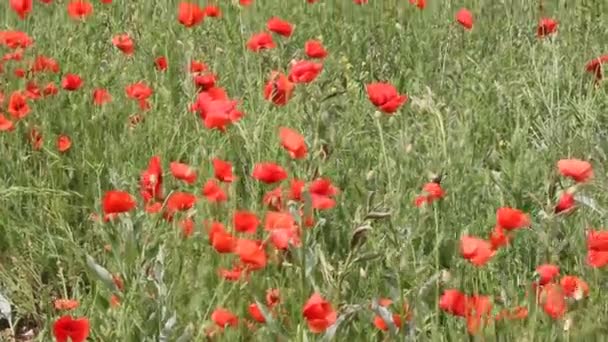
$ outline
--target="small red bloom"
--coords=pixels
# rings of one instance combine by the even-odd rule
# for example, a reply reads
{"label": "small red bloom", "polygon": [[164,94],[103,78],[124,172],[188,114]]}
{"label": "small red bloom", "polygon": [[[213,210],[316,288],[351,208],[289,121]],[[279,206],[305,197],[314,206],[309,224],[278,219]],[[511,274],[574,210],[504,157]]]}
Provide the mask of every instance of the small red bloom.
{"label": "small red bloom", "polygon": [[188,184],[192,184],[192,183],[196,182],[197,176],[196,172],[193,168],[186,164],[177,162],[170,162],[170,170],[172,174],[176,179],[181,180]]}
{"label": "small red bloom", "polygon": [[562,176],[571,178],[578,183],[584,183],[593,178],[593,171],[592,166],[589,162],[577,159],[563,159],[558,161],[557,167]]}
{"label": "small red bloom", "polygon": [[211,318],[216,325],[223,329],[229,326],[236,327],[238,324],[238,317],[231,312],[222,308],[218,308],[212,313]]}
{"label": "small red bloom", "polygon": [[123,191],[116,190],[106,191],[102,201],[104,214],[115,214],[122,213],[130,211],[136,207],[136,202],[132,195],[127,192]]}
{"label": "small red bloom", "polygon": [[127,55],[132,55],[134,52],[134,43],[131,37],[127,34],[118,34],[120,35],[115,35],[112,39],[112,44],[117,48]]}
{"label": "small red bloom", "polygon": [[222,16],[222,13],[219,7],[214,5],[207,5],[203,10],[204,14],[208,17],[218,18]]}
{"label": "small red bloom", "polygon": [[462,25],[465,29],[470,30],[472,29],[474,23],[474,19],[472,14],[468,9],[464,8],[461,8],[456,14],[456,21]]}
{"label": "small red bloom", "polygon": [[278,34],[285,37],[290,37],[293,32],[293,25],[290,23],[277,17],[273,17],[268,20],[267,24],[267,28],[268,30]]}
{"label": "small red bloom", "polygon": [[426,5],[426,0],[409,0],[410,4],[415,5],[416,5],[417,8],[421,10],[425,9]]}
{"label": "small red bloom", "polygon": [[163,196],[162,191],[162,168],[160,158],[159,156],[154,156],[150,158],[148,168],[141,173],[140,178],[140,193],[145,203],[147,203],[154,199],[162,200]]}
{"label": "small red bloom", "polygon": [[595,58],[587,63],[585,67],[586,71],[592,73],[593,73],[596,78],[596,81],[602,80],[603,76],[603,64],[607,62],[608,62],[608,55],[602,55],[602,56]]}
{"label": "small red bloom", "polygon": [[531,222],[529,216],[520,210],[508,207],[502,207],[497,210],[496,217],[496,223],[507,231],[523,228],[529,226]]}
{"label": "small red bloom", "polygon": [[283,127],[279,127],[279,136],[281,141],[281,145],[287,150],[292,158],[297,159],[301,159],[305,157],[307,153],[307,147],[303,136],[299,133],[289,128]]}
{"label": "small red bloom", "polygon": [[478,238],[465,235],[460,238],[460,251],[462,256],[476,266],[482,266],[486,264],[494,255],[495,251],[490,243],[485,240]]}
{"label": "small red bloom", "polygon": [[228,198],[226,193],[215,179],[209,179],[203,187],[202,193],[206,197],[208,201],[213,202],[225,202]]}
{"label": "small red bloom", "polygon": [[93,6],[88,1],[84,0],[73,0],[69,2],[67,7],[68,15],[74,19],[79,20],[84,20],[85,18],[93,13]]}
{"label": "small red bloom", "polygon": [[212,222],[208,234],[210,243],[218,253],[230,253],[234,252],[236,245],[237,241],[235,237],[231,234],[227,232],[222,224],[218,222]]}
{"label": "small red bloom", "polygon": [[303,315],[307,322],[310,331],[314,333],[320,333],[325,331],[330,326],[336,322],[337,318],[337,314],[329,302],[322,298],[320,294],[314,293],[305,304],[303,308]]}
{"label": "small red bloom", "polygon": [[560,284],[564,292],[565,297],[572,298],[579,300],[589,295],[589,287],[587,283],[581,279],[575,276],[566,275],[560,280]]}
{"label": "small red bloom", "polygon": [[323,65],[319,63],[310,62],[310,61],[303,60],[301,61],[297,61],[292,64],[290,72],[288,76],[289,81],[296,83],[309,83],[313,81],[319,74],[323,70]]}
{"label": "small red bloom", "polygon": [[538,24],[537,31],[537,36],[540,37],[544,37],[554,33],[557,31],[558,23],[557,21],[551,18],[541,18]]}
{"label": "small red bloom", "polygon": [[212,161],[214,172],[214,176],[220,181],[229,183],[235,180],[232,170],[232,164],[226,161],[221,160],[216,158],[215,157]]}
{"label": "small red bloom", "polygon": [[274,163],[267,163],[259,163],[255,165],[253,170],[252,177],[255,179],[268,184],[279,182],[287,178],[287,173],[281,166]]}
{"label": "small red bloom", "polygon": [[551,264],[544,264],[537,267],[536,271],[539,276],[539,285],[543,286],[550,283],[557,276],[558,276],[560,271],[558,266]]}
{"label": "small red bloom", "polygon": [[293,95],[293,93],[295,86],[284,74],[275,72],[271,74],[270,80],[266,84],[263,91],[264,98],[269,101],[272,101],[276,105],[281,106],[286,105]]}
{"label": "small red bloom", "polygon": [[251,212],[247,211],[236,211],[233,216],[233,223],[235,231],[245,233],[251,234],[255,234],[256,231],[259,224],[259,220],[255,214]]}
{"label": "small red bloom", "polygon": [[15,128],[14,123],[8,119],[2,114],[0,112],[0,131],[9,132],[13,131]]}
{"label": "small red bloom", "polygon": [[265,250],[263,245],[260,241],[244,239],[238,239],[236,247],[235,252],[240,258],[241,262],[248,266],[250,270],[255,270],[264,268],[267,262],[267,258]]}
{"label": "small red bloom", "polygon": [[548,315],[554,319],[558,319],[564,316],[567,310],[567,305],[565,300],[565,296],[564,292],[562,288],[559,284],[554,284],[550,283],[543,287],[541,293],[541,302],[544,310]]}
{"label": "small red bloom", "polygon": [[27,103],[27,99],[21,92],[15,91],[10,95],[7,109],[9,114],[15,119],[18,120],[22,119],[28,115],[30,111],[30,109]]}
{"label": "small red bloom", "polygon": [[167,58],[164,56],[160,56],[155,59],[155,66],[158,71],[166,71],[167,67],[168,69],[168,65]]}
{"label": "small red bloom", "polygon": [[371,83],[366,86],[367,94],[369,99],[372,103],[374,105],[383,112],[387,114],[391,114],[397,111],[402,105],[406,103],[408,99],[407,95],[400,95],[394,86],[388,83],[375,82],[377,83]]}
{"label": "small red bloom", "polygon": [[596,268],[603,267],[608,265],[608,231],[601,231],[591,230],[587,232],[587,248],[588,252],[587,257],[587,263],[591,266]]}
{"label": "small red bloom", "polygon": [[268,49],[272,49],[276,47],[271,34],[267,32],[260,32],[262,33],[257,33],[251,36],[246,45],[248,49],[254,52],[259,52]]}
{"label": "small red bloom", "polygon": [[9,4],[12,10],[18,15],[21,20],[24,20],[31,11],[32,9],[33,1],[31,0],[9,0]]}
{"label": "small red bloom", "polygon": [[490,235],[489,239],[493,250],[496,250],[501,247],[505,246],[509,244],[509,235],[507,235],[502,227],[498,225],[496,225]]}
{"label": "small red bloom", "polygon": [[75,319],[70,316],[63,316],[54,322],[53,329],[53,333],[57,342],[68,342],[68,340],[72,342],[84,342],[89,335],[90,326],[88,318],[79,318]]}
{"label": "small red bloom", "polygon": [[101,88],[95,88],[92,94],[94,104],[100,106],[109,102],[111,102],[112,98],[111,94],[105,89]]}
{"label": "small red bloom", "polygon": [[69,91],[74,91],[80,88],[82,84],[82,80],[79,75],[69,73],[67,74],[66,74],[62,81],[62,88]]}
{"label": "small red bloom", "polygon": [[316,40],[309,40],[305,43],[305,47],[304,47],[306,55],[310,58],[321,58],[319,59],[325,58],[328,54],[323,45],[320,41]]}
{"label": "small red bloom", "polygon": [[571,193],[566,191],[567,192],[562,193],[555,207],[554,211],[556,214],[559,213],[566,213],[571,211],[575,208],[576,204],[576,200],[575,199],[574,194]]}
{"label": "small red bloom", "polygon": [[183,25],[188,28],[190,28],[199,24],[202,22],[205,16],[205,12],[196,4],[187,2],[181,2],[178,7],[178,21]]}
{"label": "small red bloom", "polygon": [[179,211],[185,211],[190,209],[193,207],[197,200],[196,196],[190,193],[184,192],[172,192],[167,199],[166,206],[170,214]]}
{"label": "small red bloom", "polygon": [[72,142],[69,136],[65,135],[60,135],[57,140],[57,148],[59,152],[66,152],[71,148],[72,144]]}

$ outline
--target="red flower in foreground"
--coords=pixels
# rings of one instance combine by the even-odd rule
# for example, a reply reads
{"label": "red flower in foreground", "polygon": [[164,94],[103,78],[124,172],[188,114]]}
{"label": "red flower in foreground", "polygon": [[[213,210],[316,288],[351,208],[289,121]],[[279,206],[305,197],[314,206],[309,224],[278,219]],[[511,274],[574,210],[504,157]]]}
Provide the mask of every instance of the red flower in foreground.
{"label": "red flower in foreground", "polygon": [[587,232],[587,263],[591,266],[597,268],[603,267],[608,265],[608,230],[601,231],[591,230]]}
{"label": "red flower in foreground", "polygon": [[492,309],[492,305],[489,297],[476,295],[468,296],[457,290],[453,289],[449,289],[444,291],[440,299],[439,306],[442,310],[456,316],[467,318],[467,328],[470,334],[474,334],[484,325],[489,318]]}
{"label": "red flower in foreground", "polygon": [[134,43],[131,37],[127,34],[118,34],[120,35],[115,35],[112,39],[112,44],[117,48],[127,55],[132,55],[134,52]]}
{"label": "red flower in foreground", "polygon": [[472,14],[468,9],[464,8],[461,8],[456,14],[456,21],[461,24],[464,28],[468,30],[472,29],[474,23],[474,19]]}
{"label": "red flower in foreground", "polygon": [[567,306],[564,292],[561,286],[557,284],[550,283],[543,287],[541,291],[540,301],[543,307],[543,309],[548,315],[554,319],[558,319],[565,315],[567,310]]}
{"label": "red flower in foreground", "polygon": [[220,181],[229,183],[235,180],[232,170],[232,164],[226,161],[221,160],[216,158],[215,157],[212,161],[214,172],[214,176]]}
{"label": "red flower in foreground", "polygon": [[15,119],[18,120],[22,119],[28,115],[30,111],[30,109],[27,103],[27,99],[20,91],[15,91],[10,95],[7,109],[9,114]]}
{"label": "red flower in foreground", "polygon": [[233,235],[227,232],[222,224],[218,222],[212,222],[208,234],[210,243],[213,247],[218,253],[230,253],[234,252],[236,245],[237,241]]}
{"label": "red flower in foreground", "polygon": [[168,65],[167,58],[164,56],[160,56],[155,59],[155,66],[158,71],[166,71],[167,67],[168,69]]}
{"label": "red flower in foreground", "polygon": [[263,93],[265,99],[272,102],[276,105],[281,106],[286,105],[291,98],[292,97],[295,86],[285,75],[281,73],[273,72],[270,79],[267,83],[264,88]]}
{"label": "red flower in foreground", "polygon": [[307,153],[307,147],[304,138],[301,134],[296,131],[289,128],[283,127],[279,127],[279,136],[281,141],[281,145],[287,150],[292,158],[297,159],[301,159],[305,157]]}
{"label": "red flower in foreground", "polygon": [[589,287],[587,283],[578,277],[568,275],[563,277],[560,281],[560,285],[561,285],[564,292],[565,297],[570,298],[574,298],[575,300],[579,300],[589,295]]}
{"label": "red flower in foreground", "polygon": [[252,176],[253,178],[262,182],[269,184],[279,182],[287,178],[287,173],[281,166],[274,163],[259,163],[254,166]]}
{"label": "red flower in foreground", "polygon": [[238,317],[231,312],[222,308],[218,308],[212,312],[211,318],[214,323],[222,329],[228,326],[236,327],[238,324]]}
{"label": "red flower in foreground", "polygon": [[68,15],[74,19],[78,20],[82,20],[93,13],[93,6],[88,1],[84,0],[73,0],[69,2],[67,7]]}
{"label": "red flower in foreground", "polygon": [[53,333],[57,342],[82,342],[86,340],[89,334],[90,326],[88,318],[77,318],[75,319],[70,316],[63,316],[54,322],[53,329]]}
{"label": "red flower in foreground", "polygon": [[82,80],[79,75],[69,73],[64,76],[64,77],[61,84],[63,89],[70,91],[74,91],[80,88],[82,84]]}
{"label": "red flower in foreground", "polygon": [[132,195],[127,192],[123,191],[116,190],[112,190],[105,193],[102,202],[103,210],[104,214],[115,214],[122,213],[130,211],[136,207],[136,202]]}
{"label": "red flower in foreground", "polygon": [[562,159],[557,162],[557,166],[558,170],[562,176],[567,177],[572,179],[578,183],[582,183],[586,182],[592,178],[594,174],[592,166],[589,162],[577,159]]}
{"label": "red flower in foreground", "polygon": [[256,231],[259,224],[259,220],[255,214],[251,212],[247,211],[236,211],[233,215],[233,224],[235,231],[245,233],[254,234]]}
{"label": "red flower in foreground", "polygon": [[538,266],[536,269],[537,274],[539,275],[539,279],[538,284],[542,286],[543,286],[553,281],[553,279],[557,276],[558,276],[560,271],[558,266],[551,264],[545,264]]}
{"label": "red flower in foreground", "polygon": [[306,55],[310,58],[325,58],[328,54],[321,42],[316,40],[309,40],[305,43],[305,47],[304,47]]}
{"label": "red flower in foreground", "polygon": [[250,270],[256,270],[261,269],[265,267],[267,262],[267,258],[264,246],[260,241],[244,239],[239,239],[237,242],[235,252],[239,257],[241,262],[246,265],[247,265]]}
{"label": "red flower in foreground", "polygon": [[392,84],[379,82],[371,83],[366,86],[367,95],[372,104],[378,108],[378,109],[387,114],[391,114],[397,111],[408,99],[407,95],[400,95],[396,89]]}
{"label": "red flower in foreground", "polygon": [[290,23],[277,17],[273,17],[268,20],[267,25],[267,29],[282,36],[286,37],[290,37],[293,32],[293,25]]}
{"label": "red flower in foreground", "polygon": [[603,76],[603,64],[607,62],[608,62],[608,55],[602,55],[602,56],[595,58],[587,63],[585,67],[586,71],[592,73],[593,73],[596,78],[596,81],[602,80]]}
{"label": "red flower in foreground", "polygon": [[337,314],[329,302],[322,298],[320,294],[314,293],[305,304],[303,308],[303,315],[307,322],[309,329],[314,333],[320,333],[325,331],[330,326],[336,322],[337,318]]}
{"label": "red flower in foreground", "polygon": [[496,224],[509,231],[526,227],[530,226],[530,220],[529,216],[520,210],[508,207],[502,207],[497,210],[496,215]]}
{"label": "red flower in foreground", "polygon": [[292,64],[288,77],[289,81],[296,83],[309,83],[313,81],[319,74],[323,68],[323,64],[303,60],[302,61],[298,61]]}
{"label": "red flower in foreground", "polygon": [[154,156],[150,158],[150,160],[147,169],[142,172],[140,176],[140,193],[142,197],[144,202],[147,203],[154,199],[162,200],[163,196],[162,191],[162,168],[160,158],[159,156]]}
{"label": "red flower in foreground", "polygon": [[60,135],[57,140],[57,148],[59,152],[66,152],[71,148],[72,142],[69,136],[65,135]]}
{"label": "red flower in foreground", "polygon": [[196,196],[190,193],[177,191],[172,193],[169,196],[167,200],[166,206],[170,214],[174,213],[178,211],[185,211],[190,209],[193,207],[197,200]]}
{"label": "red flower in foreground", "polygon": [[575,199],[574,194],[571,193],[567,191],[562,193],[554,209],[555,214],[562,213],[567,213],[575,209],[576,204],[576,200]]}
{"label": "red flower in foreground", "polygon": [[462,256],[476,266],[482,266],[486,264],[494,255],[495,251],[490,243],[485,240],[478,238],[465,235],[461,237],[460,242],[460,251]]}
{"label": "red flower in foreground", "polygon": [[185,2],[181,2],[178,6],[178,21],[183,25],[188,28],[195,26],[202,22],[204,18],[205,14],[203,10],[197,4],[193,3]]}
{"label": "red flower in foreground", "polygon": [[170,162],[170,170],[172,174],[176,179],[181,180],[188,184],[192,184],[192,183],[196,182],[197,176],[196,170],[195,170],[187,164],[176,162]]}
{"label": "red flower in foreground", "polygon": [[544,37],[556,32],[557,31],[558,23],[557,21],[551,18],[541,18],[538,24],[537,31],[537,36],[540,37]]}
{"label": "red flower in foreground", "polygon": [[31,12],[32,8],[33,2],[32,0],[9,0],[9,4],[12,10],[18,15],[21,20],[25,19],[27,15]]}
{"label": "red flower in foreground", "polygon": [[421,10],[425,9],[426,5],[426,0],[409,0],[410,4],[414,5]]}
{"label": "red flower in foreground", "polygon": [[257,33],[251,36],[246,45],[248,49],[254,52],[259,52],[268,49],[272,49],[276,47],[271,34],[267,32],[260,32],[262,33]]}

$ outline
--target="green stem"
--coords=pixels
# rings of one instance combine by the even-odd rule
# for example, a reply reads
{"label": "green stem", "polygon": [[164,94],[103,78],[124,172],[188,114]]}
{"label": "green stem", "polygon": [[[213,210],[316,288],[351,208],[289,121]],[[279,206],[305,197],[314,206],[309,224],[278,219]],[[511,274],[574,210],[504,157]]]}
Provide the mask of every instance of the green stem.
{"label": "green stem", "polygon": [[389,166],[389,163],[388,156],[384,139],[384,137],[382,125],[379,118],[375,118],[375,120],[379,135],[381,147],[383,157],[385,166],[385,170],[388,180],[389,191],[392,191],[393,187],[392,186],[392,178]]}

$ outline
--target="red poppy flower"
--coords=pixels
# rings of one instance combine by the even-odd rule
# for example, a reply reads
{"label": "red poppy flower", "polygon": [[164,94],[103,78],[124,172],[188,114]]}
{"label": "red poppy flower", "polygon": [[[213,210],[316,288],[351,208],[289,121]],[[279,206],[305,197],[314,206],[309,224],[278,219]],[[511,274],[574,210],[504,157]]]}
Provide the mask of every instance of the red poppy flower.
{"label": "red poppy flower", "polygon": [[8,119],[2,114],[0,112],[0,131],[9,132],[14,130],[15,128],[14,123]]}
{"label": "red poppy flower", "polygon": [[444,197],[445,196],[445,192],[441,186],[439,182],[427,182],[423,187],[423,194],[417,196],[414,202],[415,206],[420,207],[425,204],[429,204]]}
{"label": "red poppy flower", "polygon": [[557,21],[551,18],[541,18],[538,24],[537,31],[537,36],[540,37],[544,37],[554,33],[557,31],[558,23]]}
{"label": "red poppy flower", "polygon": [[193,207],[197,200],[196,196],[190,193],[177,191],[170,194],[167,199],[166,206],[170,214],[179,211],[185,211],[190,209]]}
{"label": "red poppy flower", "polygon": [[414,5],[421,10],[425,9],[426,5],[426,0],[409,0],[410,4]]}
{"label": "red poppy flower", "polygon": [[235,252],[239,257],[241,262],[246,265],[247,265],[249,269],[254,270],[261,269],[265,267],[267,262],[267,258],[265,250],[263,245],[260,241],[244,239],[239,239],[237,242]]}
{"label": "red poppy flower", "polygon": [[243,114],[237,109],[238,101],[229,99],[223,89],[213,88],[198,94],[196,101],[192,107],[193,110],[199,112],[201,119],[203,119],[205,127],[211,129],[217,129],[221,131],[225,130],[227,125],[240,120]]}
{"label": "red poppy flower", "polygon": [[507,235],[502,227],[498,225],[496,225],[493,230],[490,234],[489,240],[493,250],[496,250],[501,247],[508,245],[510,237]]}
{"label": "red poppy flower", "polygon": [[236,245],[237,241],[235,237],[231,234],[227,232],[222,224],[218,222],[212,222],[208,233],[209,237],[209,242],[218,253],[230,253],[234,252]]}
{"label": "red poppy flower", "polygon": [[134,43],[131,37],[127,34],[118,34],[120,35],[115,35],[112,39],[112,44],[117,48],[127,55],[132,55],[134,52]]}
{"label": "red poppy flower", "polygon": [[601,231],[591,230],[587,232],[587,248],[588,252],[587,257],[587,263],[591,266],[596,268],[603,267],[608,265],[608,231]]}
{"label": "red poppy flower", "polygon": [[301,246],[300,231],[297,226],[293,226],[285,229],[275,229],[270,232],[270,240],[274,247],[279,250],[287,250],[290,245],[296,247],[296,248]]}
{"label": "red poppy flower", "polygon": [[461,8],[456,14],[456,21],[462,25],[465,29],[470,30],[472,29],[474,23],[474,19],[472,14],[468,9],[464,8]]}
{"label": "red poppy flower", "polygon": [[303,315],[307,322],[310,331],[314,333],[319,333],[324,332],[327,328],[335,323],[337,319],[337,314],[329,302],[322,298],[320,294],[314,292],[304,305],[303,310]]}
{"label": "red poppy flower", "polygon": [[255,214],[251,212],[247,211],[236,211],[233,215],[233,223],[235,231],[245,233],[251,234],[255,234],[256,231],[259,224],[259,220]]}
{"label": "red poppy flower", "polygon": [[543,286],[551,282],[555,277],[559,275],[560,270],[558,266],[551,264],[544,264],[537,267],[536,271],[539,276],[539,280],[538,284],[542,286]]}
{"label": "red poppy flower", "polygon": [[561,213],[566,213],[571,211],[575,208],[576,204],[576,200],[575,199],[574,194],[571,193],[566,191],[567,192],[563,192],[559,198],[558,202],[555,207],[554,211],[556,214]]}
{"label": "red poppy flower", "polygon": [[278,34],[285,37],[289,37],[292,35],[293,31],[293,25],[290,23],[277,17],[273,17],[268,20],[267,24],[267,28],[268,30]]}
{"label": "red poppy flower", "polygon": [[482,327],[488,322],[491,314],[492,306],[491,300],[489,296],[484,296],[472,295],[467,300],[468,311],[466,319],[467,321],[467,329],[470,334],[476,334],[479,330]]}
{"label": "red poppy flower", "polygon": [[320,41],[316,40],[308,40],[305,44],[304,48],[305,50],[306,55],[310,58],[321,58],[319,59],[325,58],[328,54],[323,45]]}
{"label": "red poppy flower", "polygon": [[30,111],[30,109],[27,103],[27,99],[21,92],[15,91],[10,95],[7,109],[9,114],[15,119],[18,120],[22,119],[28,115]]}
{"label": "red poppy flower", "polygon": [[567,310],[567,306],[563,289],[559,284],[554,284],[550,283],[543,287],[541,293],[541,302],[544,310],[548,315],[554,319],[559,319],[564,316]]}
{"label": "red poppy flower", "polygon": [[281,141],[281,145],[287,150],[292,158],[297,159],[301,159],[305,157],[307,153],[307,147],[303,136],[294,130],[284,127],[279,127],[279,136]]}
{"label": "red poppy flower", "polygon": [[271,308],[272,308],[277,305],[281,302],[281,298],[279,289],[273,288],[266,290],[266,295],[265,297],[267,306]]}
{"label": "red poppy flower", "polygon": [[44,88],[43,90],[43,94],[46,96],[52,96],[57,94],[58,93],[58,89],[56,85],[52,82],[49,82]]}
{"label": "red poppy flower", "polygon": [[188,184],[192,184],[192,183],[196,182],[197,176],[196,170],[195,170],[187,164],[176,162],[170,162],[170,170],[172,174],[176,179],[181,180]]}
{"label": "red poppy flower", "polygon": [[490,243],[485,240],[478,238],[465,235],[461,237],[460,242],[460,251],[462,256],[476,266],[482,266],[486,264],[494,255],[495,251]]}
{"label": "red poppy flower", "polygon": [[142,81],[143,82],[138,82],[125,86],[125,92],[127,96],[132,99],[141,101],[149,98],[153,94],[153,90],[146,83]]}
{"label": "red poppy flower", "polygon": [[290,72],[288,77],[289,81],[296,83],[309,83],[313,81],[319,74],[323,70],[323,65],[319,63],[310,62],[310,61],[303,60],[301,61],[294,62],[291,66]]}
{"label": "red poppy flower", "polygon": [[283,191],[282,189],[279,185],[278,187],[267,192],[263,195],[262,203],[272,209],[280,210],[282,207],[282,203]]}
{"label": "red poppy flower", "polygon": [[102,200],[103,212],[105,214],[117,214],[126,212],[130,211],[136,207],[136,202],[132,195],[127,192],[123,191],[115,190],[106,191]]}
{"label": "red poppy flower", "polygon": [[93,6],[88,1],[84,0],[73,0],[68,3],[67,9],[68,15],[72,18],[78,20],[84,20],[85,18],[93,13]]}
{"label": "red poppy flower", "polygon": [[53,333],[57,342],[68,342],[68,340],[72,342],[82,342],[86,340],[89,335],[90,326],[88,318],[77,318],[75,319],[70,316],[63,316],[54,322],[53,329]]}
{"label": "red poppy flower", "polygon": [[386,114],[390,114],[396,112],[402,105],[406,103],[408,99],[407,95],[400,95],[394,86],[388,83],[375,82],[367,85],[366,89],[369,100],[379,109]]}
{"label": "red poppy flower", "polygon": [[592,166],[589,162],[577,159],[563,159],[558,161],[557,166],[558,170],[562,176],[571,178],[578,183],[584,183],[593,178],[593,171]]}
{"label": "red poppy flower", "polygon": [[203,11],[205,16],[208,17],[216,18],[220,18],[222,15],[221,9],[217,6],[213,5],[208,5],[204,7]]}
{"label": "red poppy flower", "polygon": [[158,71],[166,71],[167,67],[168,69],[168,65],[167,58],[164,56],[160,56],[155,59],[155,66]]}
{"label": "red poppy flower", "polygon": [[153,199],[162,200],[163,196],[162,189],[162,168],[160,158],[159,156],[153,156],[149,162],[148,168],[141,173],[140,178],[140,193],[145,203],[147,203]]}
{"label": "red poppy flower", "polygon": [[178,21],[183,25],[188,28],[195,26],[201,23],[205,17],[205,13],[197,4],[193,3],[185,2],[181,2],[178,7]]}
{"label": "red poppy flower", "polygon": [[79,75],[69,73],[67,74],[66,74],[62,80],[62,88],[69,91],[74,91],[80,88],[82,84],[82,80]]}
{"label": "red poppy flower", "polygon": [[295,86],[285,75],[281,73],[273,72],[270,79],[265,86],[263,92],[265,100],[272,101],[276,105],[281,106],[285,105],[292,97]]}
{"label": "red poppy flower", "polygon": [[232,269],[219,269],[218,272],[220,277],[228,281],[235,281],[240,280],[242,276],[246,275],[246,273],[244,269],[239,265],[235,265]]}
{"label": "red poppy flower", "polygon": [[[376,328],[383,331],[388,331],[389,328],[384,320],[381,316],[377,315],[373,318],[373,323]],[[394,324],[397,328],[401,328],[403,323],[401,315],[396,313],[392,315],[392,320]],[[378,300],[378,305],[385,307],[389,307],[393,302],[389,299],[382,299]]]}
{"label": "red poppy flower", "polygon": [[216,83],[217,79],[216,75],[212,73],[204,73],[206,74],[197,75],[193,76],[193,80],[199,91],[206,91],[214,87]]}
{"label": "red poppy flower", "polygon": [[8,30],[6,31],[0,31],[0,45],[4,45],[11,49],[15,49],[20,48],[24,49],[30,46],[33,42],[30,36],[28,36],[25,32]]}
{"label": "red poppy flower", "polygon": [[238,317],[231,312],[225,309],[221,308],[216,308],[213,312],[211,316],[212,321],[218,326],[223,329],[229,326],[236,327],[238,324]]}
{"label": "red poppy flower", "polygon": [[508,207],[502,207],[497,210],[496,215],[496,224],[508,231],[527,227],[531,224],[529,216],[520,210]]}
{"label": "red poppy flower", "polygon": [[232,164],[226,161],[221,160],[216,158],[213,158],[212,162],[214,170],[214,175],[218,180],[229,183],[235,180],[232,170]]}
{"label": "red poppy flower", "polygon": [[213,202],[225,202],[228,198],[226,193],[215,179],[210,179],[204,184],[203,188],[202,193],[208,201]]}
{"label": "red poppy flower", "polygon": [[65,135],[60,135],[57,140],[57,148],[59,152],[66,152],[71,148],[72,142],[69,136]]}
{"label": "red poppy flower", "polygon": [[332,198],[339,193],[339,190],[333,186],[330,180],[325,178],[319,178],[313,181],[312,181],[309,187],[309,191],[311,195],[312,203],[312,207],[315,209],[320,209],[320,210],[333,208],[335,205],[335,200]]}
{"label": "red poppy flower", "polygon": [[46,72],[57,73],[60,71],[59,65],[56,60],[43,56],[37,56],[32,65],[30,70],[34,73],[42,72]]}
{"label": "red poppy flower", "polygon": [[109,102],[111,102],[112,98],[110,93],[105,89],[101,88],[95,88],[93,92],[93,103],[96,105],[100,106]]}
{"label": "red poppy flower", "polygon": [[9,0],[9,4],[12,10],[18,15],[21,20],[24,20],[31,11],[32,9],[33,1],[31,0]]}
{"label": "red poppy flower", "polygon": [[263,315],[261,311],[256,303],[253,303],[248,306],[248,310],[249,316],[257,322],[262,324],[266,322],[266,320]]}
{"label": "red poppy flower", "polygon": [[467,313],[466,303],[467,299],[465,294],[455,289],[446,289],[443,293],[439,301],[439,306],[442,310],[447,312],[453,315],[461,317],[465,317]]}
{"label": "red poppy flower", "polygon": [[259,52],[268,49],[272,49],[276,47],[271,34],[267,32],[261,32],[255,34],[251,36],[246,45],[248,49],[254,52]]}
{"label": "red poppy flower", "polygon": [[72,299],[56,299],[53,303],[54,308],[57,310],[63,310],[67,311],[76,309],[79,305],[79,301]]}
{"label": "red poppy flower", "polygon": [[587,283],[583,280],[575,276],[566,275],[560,280],[560,284],[564,292],[565,297],[574,299],[579,300],[589,295],[589,287]]}
{"label": "red poppy flower", "polygon": [[281,166],[274,163],[264,162],[266,163],[259,163],[255,165],[253,170],[252,177],[255,179],[268,184],[279,182],[287,178],[287,173]]}
{"label": "red poppy flower", "polygon": [[367,4],[368,2],[368,0],[353,0],[354,3],[358,5],[360,5]]}
{"label": "red poppy flower", "polygon": [[603,64],[607,62],[608,62],[608,55],[604,55],[599,57],[595,58],[587,63],[585,67],[587,72],[593,73],[596,78],[596,81],[602,80],[603,76]]}

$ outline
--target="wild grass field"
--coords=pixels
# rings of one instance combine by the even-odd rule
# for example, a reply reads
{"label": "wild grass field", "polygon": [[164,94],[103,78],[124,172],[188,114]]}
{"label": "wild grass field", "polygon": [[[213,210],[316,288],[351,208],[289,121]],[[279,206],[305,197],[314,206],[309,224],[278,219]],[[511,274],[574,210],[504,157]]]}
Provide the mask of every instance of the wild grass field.
{"label": "wild grass field", "polygon": [[608,302],[607,298],[608,230],[603,228],[607,213],[608,99],[602,64],[608,62],[608,2],[597,0],[450,0],[236,0],[230,1],[10,0],[2,2],[0,38],[0,330],[4,341],[464,341],[595,341],[608,337]]}

